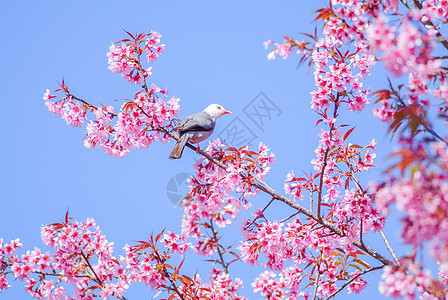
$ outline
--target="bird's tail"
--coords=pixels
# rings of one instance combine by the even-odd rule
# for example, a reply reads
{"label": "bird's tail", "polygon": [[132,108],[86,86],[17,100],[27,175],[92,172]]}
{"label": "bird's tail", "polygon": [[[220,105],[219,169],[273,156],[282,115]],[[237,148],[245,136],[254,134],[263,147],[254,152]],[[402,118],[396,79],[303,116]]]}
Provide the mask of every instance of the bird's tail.
{"label": "bird's tail", "polygon": [[190,138],[191,138],[191,134],[185,133],[187,134],[182,135],[177,142],[169,157],[169,159],[178,159],[182,157],[182,155],[185,145]]}

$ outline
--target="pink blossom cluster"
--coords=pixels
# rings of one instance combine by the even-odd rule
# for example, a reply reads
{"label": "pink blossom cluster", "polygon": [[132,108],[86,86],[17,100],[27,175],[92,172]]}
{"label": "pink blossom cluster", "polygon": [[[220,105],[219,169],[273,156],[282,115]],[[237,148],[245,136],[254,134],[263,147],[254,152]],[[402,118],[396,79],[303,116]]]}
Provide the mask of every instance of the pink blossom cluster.
{"label": "pink blossom cluster", "polygon": [[59,101],[55,102],[50,101],[51,99],[57,97],[50,93],[50,89],[47,89],[43,97],[45,104],[50,112],[56,114],[61,117],[66,121],[67,125],[71,125],[74,127],[81,127],[83,122],[87,120],[85,115],[86,115],[87,108],[78,102],[73,102],[73,97],[69,96],[62,98]]}
{"label": "pink blossom cluster", "polygon": [[[341,42],[335,39],[333,35],[323,38],[315,44],[316,49],[312,52],[311,56],[313,60],[315,81],[318,90],[311,92],[311,108],[317,110],[322,110],[330,108],[330,103],[336,101],[335,94],[340,94],[344,91],[351,91],[341,100],[347,103],[349,111],[360,111],[364,109],[365,105],[369,103],[368,99],[369,91],[362,89],[362,82],[359,81],[369,74],[369,70],[374,64],[373,56],[369,51],[365,44],[361,43],[357,45],[350,60],[334,54],[333,48]],[[353,70],[358,70],[358,74],[353,74]]]}
{"label": "pink blossom cluster", "polygon": [[203,284],[201,289],[201,293],[198,294],[199,298],[203,297],[207,297],[211,299],[228,299],[243,300],[247,298],[238,295],[237,289],[243,286],[241,278],[236,278],[233,282],[229,274],[218,269],[212,267],[210,278],[210,284]]}
{"label": "pink blossom cluster", "polygon": [[433,280],[429,271],[422,271],[416,264],[411,261],[407,261],[400,267],[396,267],[388,266],[384,267],[384,271],[381,277],[382,280],[379,285],[379,289],[380,293],[386,296],[398,297],[402,297],[405,299],[413,299],[416,297],[417,293],[421,295],[421,299],[445,299],[445,295],[436,291],[440,291],[440,286]]}
{"label": "pink blossom cluster", "polygon": [[[252,206],[245,198],[254,196],[256,192],[251,183],[254,179],[247,173],[250,172],[262,179],[269,172],[270,166],[274,161],[274,155],[268,153],[269,149],[264,144],[260,143],[257,151],[252,151],[246,146],[239,149],[232,148],[222,149],[225,145],[218,139],[209,143],[205,151],[213,157],[226,165],[226,169],[221,168],[214,163],[206,159],[198,160],[194,166],[196,170],[195,175],[189,179],[189,183],[190,193],[183,203],[184,209],[184,215],[182,223],[182,232],[188,237],[194,236],[197,239],[202,236],[199,225],[206,220],[211,220],[222,228],[235,220],[240,210],[247,210]],[[208,244],[198,240],[197,251],[205,251],[200,247]],[[233,191],[237,193],[238,197],[230,195]],[[207,249],[208,254],[212,253],[213,249]]]}
{"label": "pink blossom cluster", "polygon": [[248,298],[238,295],[238,289],[243,287],[242,282],[240,278],[231,279],[229,274],[221,270],[214,268],[212,268],[210,272],[210,283],[203,282],[199,274],[195,274],[193,280],[187,285],[180,286],[179,289],[185,299],[201,299],[224,300],[230,299],[237,300],[245,300]]}
{"label": "pink blossom cluster", "polygon": [[163,142],[170,139],[164,134],[160,133],[157,129],[164,126],[169,126],[179,111],[178,98],[172,97],[167,103],[161,100],[155,101],[151,101],[146,94],[140,94],[136,100],[123,104],[121,111],[117,116],[116,124],[112,127],[108,122],[109,116],[90,122],[87,127],[87,134],[84,143],[87,148],[102,147],[110,156],[122,157],[128,154],[131,149],[138,148],[136,149],[148,148],[153,142],[158,140]]}
{"label": "pink blossom cluster", "polygon": [[[314,65],[314,69],[315,83],[317,87],[316,91],[311,92],[311,108],[317,110],[328,109],[331,102],[340,101],[348,104],[347,108],[351,111],[361,111],[369,102],[368,100],[369,90],[362,88],[363,84],[361,80],[366,76],[370,74],[370,70],[375,63],[375,58],[369,47],[369,45],[363,41],[363,36],[362,32],[366,25],[367,17],[364,15],[363,4],[357,1],[332,1],[341,6],[335,6],[331,12],[329,10],[323,18],[327,18],[322,32],[324,36],[317,40],[311,53],[312,61]],[[358,39],[356,43],[350,42],[354,39]]]}
{"label": "pink blossom cluster", "polygon": [[[348,258],[356,258],[356,251],[351,242],[347,243],[347,238],[329,234],[327,230],[320,228],[313,221],[306,224],[301,223],[298,218],[287,224],[285,229],[283,223],[267,221],[257,225],[256,231],[246,230],[245,235],[245,240],[239,248],[241,252],[243,261],[252,265],[259,263],[273,271],[265,270],[252,284],[255,292],[261,291],[262,296],[274,297],[272,299],[295,299],[309,295],[302,292],[308,283],[312,283],[316,280],[311,269],[307,269],[311,265],[316,268],[317,264],[321,265],[319,282],[317,291],[320,296],[327,297],[338,289],[335,281],[347,279]],[[359,276],[352,287],[353,292],[360,292],[367,283]],[[274,271],[280,271],[280,275],[277,279]],[[347,256],[345,263],[339,258]],[[356,276],[357,272],[352,272],[350,276]],[[264,254],[264,259],[260,258],[260,254]]]}
{"label": "pink blossom cluster", "polygon": [[[354,293],[358,294],[361,293],[368,283],[368,282],[364,280],[361,276],[358,276],[357,278],[350,283],[348,288],[349,292],[350,293]],[[358,275],[359,274],[359,270],[356,271],[350,274],[350,278],[351,276],[352,278]]]}
{"label": "pink blossom cluster", "polygon": [[269,299],[284,299],[283,291],[285,287],[282,281],[277,279],[275,273],[271,271],[266,270],[257,277],[252,284],[252,287],[254,287],[254,293],[261,292],[261,295]]}
{"label": "pink blossom cluster", "polygon": [[383,122],[387,122],[388,123],[393,121],[394,119],[395,114],[396,110],[394,109],[392,104],[390,100],[384,100],[379,102],[381,106],[375,106],[373,109],[373,115],[377,118]]}
{"label": "pink blossom cluster", "polygon": [[[120,297],[128,287],[125,277],[121,276],[124,270],[120,267],[113,254],[113,244],[107,241],[91,218],[83,223],[76,222],[60,223],[42,227],[42,238],[45,244],[54,249],[54,255],[49,252],[44,253],[36,247],[33,251],[28,251],[20,257],[15,250],[22,247],[18,239],[8,244],[0,242],[0,249],[2,268],[0,268],[3,285],[7,284],[5,274],[12,273],[15,278],[25,282],[25,288],[31,296],[41,299],[70,299],[67,295],[69,289],[75,299],[93,299],[96,291],[98,296],[106,298],[110,296]],[[72,285],[70,289],[66,288],[63,283]],[[113,278],[118,280],[112,283]]]}
{"label": "pink blossom cluster", "polygon": [[387,212],[389,205],[393,203],[400,210],[406,213],[406,217],[403,220],[404,227],[402,236],[406,242],[411,244],[420,245],[426,240],[430,240],[434,243],[433,247],[442,247],[441,251],[446,251],[444,245],[448,244],[448,237],[446,233],[448,222],[446,218],[448,214],[448,200],[445,195],[448,190],[448,184],[442,174],[438,175],[429,176],[417,170],[410,179],[398,179],[386,185],[377,192],[376,199],[377,205],[383,212]]}
{"label": "pink blossom cluster", "polygon": [[[8,289],[10,286],[6,277],[6,270],[8,265],[11,266],[11,262],[18,261],[16,251],[23,248],[23,244],[21,243],[19,238],[12,240],[9,244],[4,242],[2,238],[0,238],[0,292],[5,289]],[[17,274],[19,275],[24,273],[28,273],[28,270],[20,271],[16,269]]]}
{"label": "pink blossom cluster", "polygon": [[306,185],[300,182],[306,180],[305,178],[301,178],[295,177],[294,171],[292,170],[286,175],[286,179],[284,185],[284,189],[286,194],[293,196],[293,200],[295,201],[299,199],[303,200],[303,196],[302,189],[306,188],[310,190],[314,190],[314,188],[304,186]]}
{"label": "pink blossom cluster", "polygon": [[[375,152],[371,154],[369,149],[375,150],[375,140],[372,140],[370,144],[364,147],[349,144],[345,147],[344,142],[352,131],[347,131],[343,136],[340,128],[335,128],[329,131],[322,130],[318,136],[320,139],[319,146],[314,150],[317,157],[310,162],[314,165],[314,170],[322,173],[323,187],[327,188],[323,198],[325,202],[338,200],[340,196],[339,190],[343,187],[343,183],[353,179],[354,173],[365,171],[373,167],[373,161],[376,156]],[[349,169],[346,171],[342,171],[345,166]],[[341,162],[345,165],[341,167]],[[310,189],[308,184],[308,189]],[[314,191],[315,189],[310,190]]]}
{"label": "pink blossom cluster", "polygon": [[[152,236],[149,242],[139,242],[134,246],[124,245],[125,255],[118,258],[113,257],[113,243],[108,242],[95,223],[94,219],[88,219],[84,222],[71,221],[67,216],[65,223],[57,223],[42,227],[42,238],[45,244],[54,250],[52,255],[50,251],[43,253],[38,247],[20,256],[17,251],[23,247],[18,238],[6,244],[0,238],[0,292],[10,287],[6,276],[11,273],[17,279],[25,282],[25,288],[31,296],[40,299],[94,299],[98,298],[107,299],[113,298],[124,299],[123,295],[132,283],[144,283],[160,293],[166,291],[174,293],[175,288],[183,294],[185,299],[197,299],[205,296],[211,299],[246,299],[238,295],[237,289],[242,287],[242,281],[238,278],[232,280],[227,272],[213,268],[209,283],[203,282],[197,274],[192,281],[187,277],[178,275],[180,265],[175,272],[169,272],[173,267],[168,264],[169,253],[183,255],[192,244],[187,243],[184,236],[169,232],[161,239],[161,234],[154,240]],[[158,239],[165,247],[156,246]]]}
{"label": "pink blossom cluster", "polygon": [[[293,49],[293,44],[292,46],[290,42],[291,40],[287,38],[286,38],[284,43],[277,43],[269,40],[264,43],[264,46],[266,50],[270,45],[274,45],[276,48],[270,52],[267,56],[269,60],[274,60],[276,55],[282,56],[285,60],[289,55],[293,54],[292,47]],[[300,50],[297,52],[300,53]]]}
{"label": "pink blossom cluster", "polygon": [[417,12],[404,17],[398,30],[394,25],[390,25],[387,17],[381,14],[367,30],[367,38],[376,51],[382,51],[382,61],[392,74],[396,76],[409,73],[408,83],[407,88],[409,92],[409,99],[410,103],[414,103],[422,95],[428,94],[428,84],[431,78],[440,72],[441,64],[441,60],[437,59],[433,59],[432,54],[435,42],[434,32],[431,30],[422,31],[411,21],[414,19],[420,20],[420,16]]}
{"label": "pink blossom cluster", "polygon": [[[120,46],[113,44],[108,54],[110,67],[112,71],[121,73],[129,81],[142,84],[143,90],[136,93],[133,100],[127,100],[121,107],[119,112],[115,114],[113,106],[95,106],[71,94],[64,81],[56,92],[63,92],[62,96],[53,95],[47,88],[43,98],[50,112],[55,113],[71,125],[81,127],[82,122],[87,121],[87,134],[84,141],[84,145],[89,148],[100,147],[109,155],[117,157],[124,157],[134,148],[146,148],[153,142],[158,140],[163,142],[170,140],[166,130],[172,129],[174,119],[179,111],[178,98],[173,97],[167,101],[165,99],[168,93],[167,89],[162,89],[153,83],[149,88],[146,82],[146,78],[151,75],[151,68],[145,70],[139,58],[143,53],[147,54],[148,62],[152,62],[162,54],[164,47],[160,42],[161,35],[154,31],[150,33],[134,36],[128,33],[130,37],[119,42],[124,43]],[[88,119],[86,115],[87,111],[93,113],[94,118]],[[111,123],[115,118],[115,124]]]}
{"label": "pink blossom cluster", "polygon": [[160,39],[162,36],[161,34],[157,32],[152,30],[149,38],[147,38],[146,50],[148,62],[153,62],[162,54],[165,47],[165,44],[160,44]]}
{"label": "pink blossom cluster", "polygon": [[413,173],[398,179],[393,179],[378,188],[375,199],[378,207],[385,216],[388,212],[390,205],[394,204],[405,215],[402,219],[403,228],[402,237],[406,243],[419,247],[423,246],[425,242],[429,242],[429,252],[439,266],[439,276],[446,289],[448,289],[445,278],[448,273],[448,217],[448,149],[446,144],[442,142],[434,142],[430,144],[430,149],[426,149],[420,144],[414,147],[410,140],[402,140],[402,155],[406,162],[412,163],[415,169]]}
{"label": "pink blossom cluster", "polygon": [[[50,111],[63,117],[68,123],[74,126],[81,126],[81,121],[87,121],[87,134],[84,140],[84,144],[87,148],[100,147],[109,155],[117,157],[124,157],[134,148],[146,148],[155,141],[159,140],[163,142],[171,139],[165,133],[161,133],[158,129],[164,127],[170,128],[180,108],[178,104],[180,99],[173,97],[166,102],[162,100],[167,96],[167,92],[152,84],[151,88],[148,93],[141,92],[137,93],[135,101],[128,101],[123,104],[119,113],[115,115],[113,106],[103,106],[99,107],[85,104],[79,101],[73,103],[71,94],[66,90],[66,97],[57,97],[60,100],[53,102],[49,100],[57,96],[51,94],[48,90],[45,94],[46,104]],[[94,116],[92,120],[87,119],[86,114],[90,110]],[[110,123],[115,119],[115,124]]]}
{"label": "pink blossom cluster", "polygon": [[421,10],[422,16],[422,20],[427,21],[425,20],[429,20],[438,21],[438,20],[446,22],[448,17],[448,2],[445,0],[424,0],[426,1],[422,1],[423,9]]}
{"label": "pink blossom cluster", "polygon": [[145,44],[143,47],[137,41],[134,43],[127,39],[123,40],[124,43],[120,45],[114,44],[110,45],[110,50],[107,54],[109,66],[110,70],[115,73],[121,73],[126,80],[135,84],[140,84],[143,82],[143,78],[151,75],[152,66],[145,70],[142,69],[139,58],[142,51],[146,51],[148,62],[152,62],[162,54],[164,49],[165,44],[160,44],[160,34],[154,31],[153,31],[148,35],[140,35],[137,39]]}
{"label": "pink blossom cluster", "polygon": [[352,189],[345,189],[345,195],[341,197],[341,202],[336,205],[334,215],[338,220],[341,228],[345,228],[347,237],[351,237],[352,241],[357,239],[361,233],[367,233],[371,231],[379,231],[383,229],[385,222],[384,218],[376,207],[371,194],[361,194]]}
{"label": "pink blossom cluster", "polygon": [[160,241],[165,244],[166,249],[171,249],[171,254],[178,253],[181,255],[184,255],[192,245],[190,243],[186,242],[186,238],[184,234],[178,235],[172,232],[168,232],[167,234],[164,234],[163,239]]}
{"label": "pink blossom cluster", "polygon": [[124,248],[125,252],[125,256],[120,258],[121,263],[127,272],[124,277],[127,279],[128,284],[137,283],[143,283],[150,286],[154,289],[158,288],[164,285],[166,281],[166,278],[164,278],[162,270],[155,265],[161,262],[155,261],[154,255],[139,250],[139,246],[130,246],[126,244]]}

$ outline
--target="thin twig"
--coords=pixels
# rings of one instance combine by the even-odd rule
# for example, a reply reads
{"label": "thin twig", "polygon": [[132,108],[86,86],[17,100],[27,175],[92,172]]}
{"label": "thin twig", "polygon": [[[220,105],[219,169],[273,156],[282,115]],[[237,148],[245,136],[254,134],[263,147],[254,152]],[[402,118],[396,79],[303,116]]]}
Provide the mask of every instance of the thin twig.
{"label": "thin twig", "polygon": [[434,130],[429,127],[425,122],[420,123],[422,124],[422,125],[426,130],[428,132],[438,139],[443,142],[447,145],[448,145],[448,142],[437,134]]}
{"label": "thin twig", "polygon": [[255,221],[262,215],[263,215],[264,212],[270,205],[275,199],[276,198],[272,198],[271,200],[258,215],[254,219],[251,223],[247,225],[244,229],[245,230],[253,224],[254,224]]}
{"label": "thin twig", "polygon": [[288,220],[299,214],[301,212],[297,212],[292,215],[288,217],[283,219],[280,221],[278,222],[283,223]]}
{"label": "thin twig", "polygon": [[312,300],[315,300],[317,296],[318,285],[320,277],[320,266],[323,253],[321,252],[323,252],[321,249],[317,264],[317,274],[314,285],[315,285],[313,295]]}
{"label": "thin twig", "polygon": [[318,199],[317,208],[317,215],[320,219],[321,217],[321,207],[322,195],[324,176],[325,169],[327,164],[327,160],[328,156],[329,148],[326,148],[323,159],[323,163],[320,176],[319,183]]}
{"label": "thin twig", "polygon": [[90,263],[90,262],[82,251],[81,250],[81,254],[84,259],[86,262],[88,266],[94,275],[98,284],[102,287],[103,286],[103,282],[102,281],[98,276]]}
{"label": "thin twig", "polygon": [[[319,182],[318,200],[317,207],[317,216],[322,219],[321,212],[321,203],[322,199],[323,185],[325,169],[327,164],[328,154],[330,150],[330,146],[328,146],[325,150],[324,156],[323,159],[323,163],[320,175]],[[339,99],[340,95],[338,91],[334,104],[335,105],[333,113],[333,118],[337,117],[337,113],[339,105]],[[333,137],[332,136],[332,133],[334,129],[334,125],[335,124],[331,123],[329,133],[329,138]]]}
{"label": "thin twig", "polygon": [[379,267],[374,267],[364,271],[357,274],[345,283],[339,288],[327,297],[325,300],[328,300],[333,297],[338,293],[344,289],[345,287],[358,278],[358,277],[375,270],[381,269],[385,266],[377,266]]}
{"label": "thin twig", "polygon": [[363,219],[364,218],[360,217],[360,236],[359,240],[362,245],[364,245],[363,238]]}
{"label": "thin twig", "polygon": [[355,183],[359,191],[363,194],[365,193],[365,192],[361,185],[360,184],[359,180],[356,178],[355,173],[351,165],[347,162],[347,164],[350,170],[350,175]]}
{"label": "thin twig", "polygon": [[166,277],[167,277],[171,284],[175,293],[181,298],[179,299],[185,300],[185,299],[179,290],[178,290],[174,280],[166,268],[166,267],[162,265],[164,264],[165,260],[161,258],[154,244],[153,246],[152,244],[154,252],[157,259],[160,263],[161,264],[165,274],[162,275]]}
{"label": "thin twig", "polygon": [[383,231],[381,230],[379,231],[387,248],[391,254],[394,260],[398,266],[402,266],[401,265],[395,253],[389,243]]}
{"label": "thin twig", "polygon": [[216,245],[217,251],[219,255],[221,263],[220,261],[220,263],[223,267],[224,270],[226,274],[230,274],[228,272],[228,264],[226,264],[225,259],[224,261],[223,254],[219,246],[220,246],[218,242],[217,232],[215,230],[213,225],[213,221],[211,219],[210,221],[210,226],[215,242],[216,240]]}
{"label": "thin twig", "polygon": [[310,210],[313,211],[313,193],[310,189]]}

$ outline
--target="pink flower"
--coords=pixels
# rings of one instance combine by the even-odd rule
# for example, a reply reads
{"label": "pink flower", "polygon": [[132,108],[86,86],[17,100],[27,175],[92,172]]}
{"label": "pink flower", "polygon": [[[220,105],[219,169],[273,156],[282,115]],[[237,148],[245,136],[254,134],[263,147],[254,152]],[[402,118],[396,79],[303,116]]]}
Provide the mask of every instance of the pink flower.
{"label": "pink flower", "polygon": [[6,276],[3,274],[1,274],[0,277],[0,292],[2,292],[2,290],[7,289],[10,287],[12,286],[8,285],[8,281],[6,280]]}
{"label": "pink flower", "polygon": [[188,248],[192,247],[191,243],[187,243],[186,240],[185,235],[181,235],[181,236],[174,234],[176,233],[168,232],[168,234],[165,234],[161,242],[164,243],[166,248],[171,249],[171,253],[179,253],[180,255],[184,255],[188,250]]}
{"label": "pink flower", "polygon": [[[363,280],[361,276],[360,276],[351,282],[348,288],[349,289],[349,293],[353,293],[351,292],[358,294],[364,289],[367,284],[367,281]],[[351,276],[355,276],[356,274],[357,273],[352,273]]]}

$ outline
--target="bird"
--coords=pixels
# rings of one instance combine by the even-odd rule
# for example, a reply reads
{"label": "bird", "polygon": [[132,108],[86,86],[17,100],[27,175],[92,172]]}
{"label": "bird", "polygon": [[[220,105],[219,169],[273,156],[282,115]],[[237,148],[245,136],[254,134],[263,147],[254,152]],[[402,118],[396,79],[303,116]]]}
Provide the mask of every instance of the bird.
{"label": "bird", "polygon": [[199,143],[208,138],[212,134],[217,119],[226,114],[231,114],[232,112],[228,111],[218,104],[211,104],[201,112],[196,113],[189,116],[179,122],[173,130],[179,133],[179,138],[168,159],[178,159],[182,157],[183,150],[187,142],[197,143],[199,148]]}

